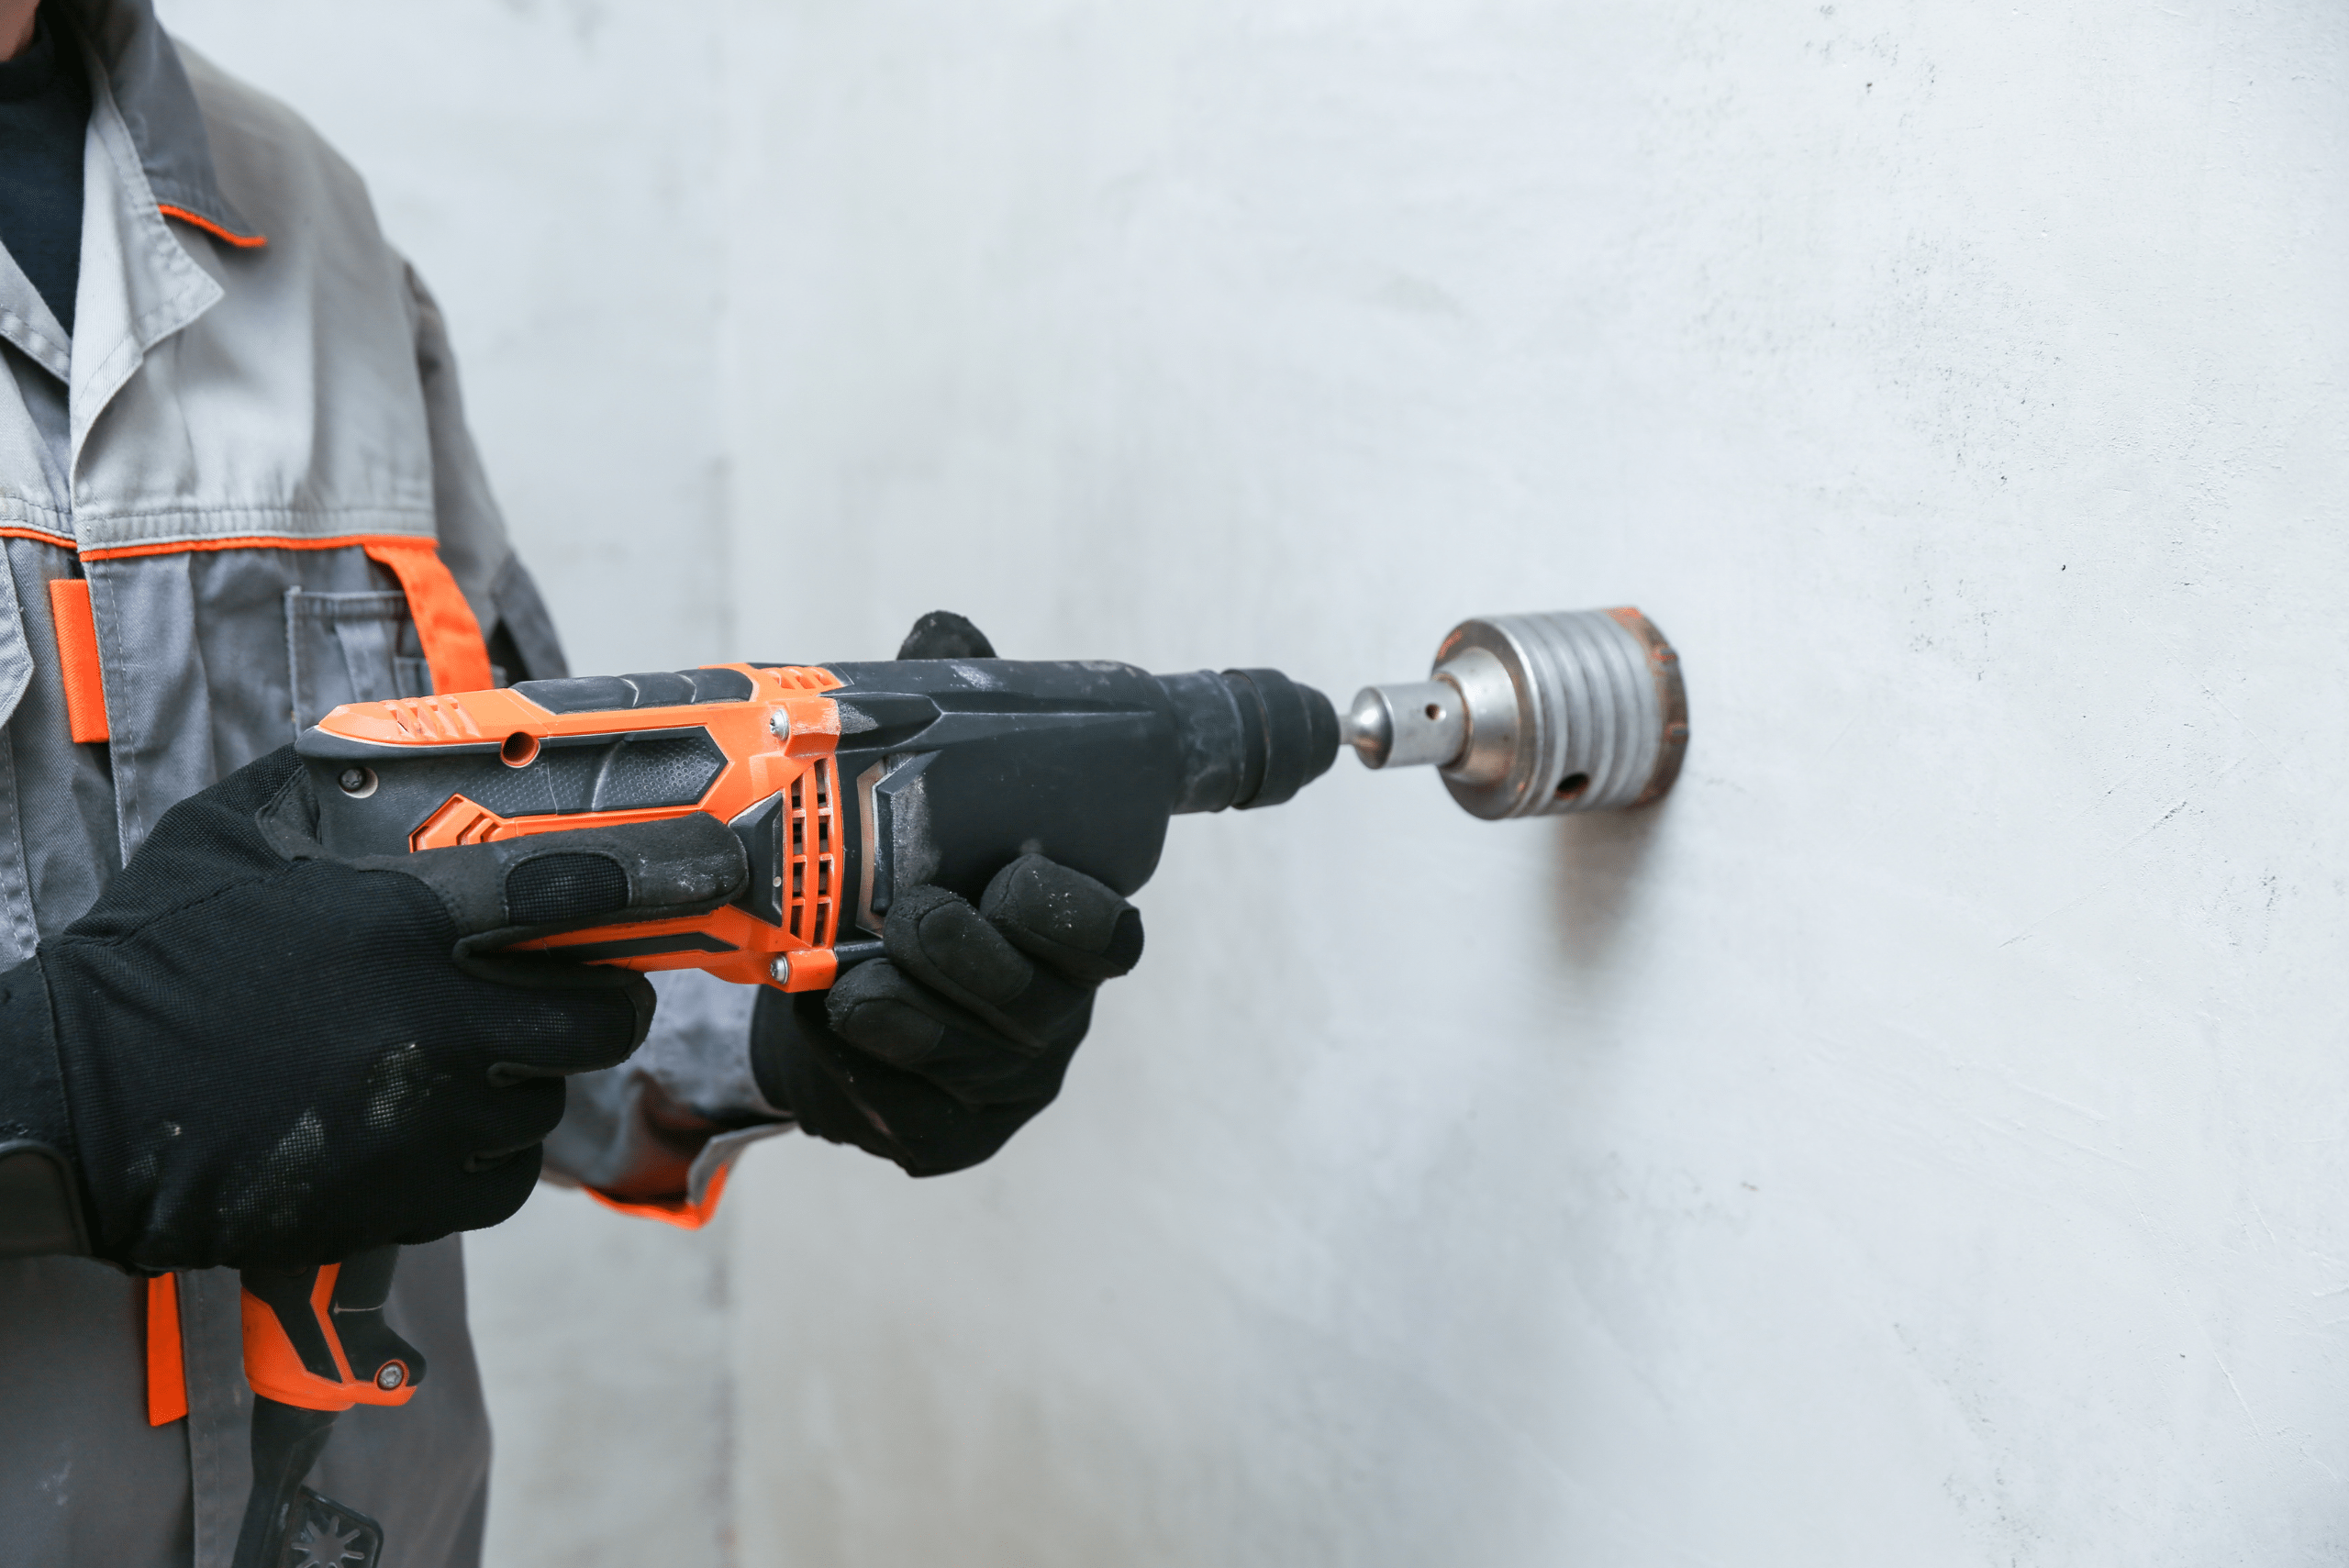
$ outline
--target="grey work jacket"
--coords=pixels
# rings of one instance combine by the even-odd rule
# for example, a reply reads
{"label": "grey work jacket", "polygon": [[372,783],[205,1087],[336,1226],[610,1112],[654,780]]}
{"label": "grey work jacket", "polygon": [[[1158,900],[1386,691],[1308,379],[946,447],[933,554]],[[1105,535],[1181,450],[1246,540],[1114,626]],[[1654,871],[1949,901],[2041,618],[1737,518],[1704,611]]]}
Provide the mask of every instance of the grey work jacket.
{"label": "grey work jacket", "polygon": [[[94,82],[76,327],[70,341],[18,266],[0,258],[0,968],[80,917],[169,806],[291,739],[336,704],[429,692],[433,657],[395,562],[436,558],[505,667],[496,679],[565,673],[551,623],[509,544],[464,425],[445,334],[432,298],[380,234],[362,181],[293,113],[172,43],[141,0],[78,0]],[[0,1562],[94,1568],[226,1568],[250,1481],[236,1277],[221,1271],[178,1275],[187,1416],[149,1423],[146,1283],[84,1258],[0,1260]],[[462,1252],[455,1238],[406,1253],[392,1304],[393,1323],[426,1354],[430,1376],[406,1408],[353,1410],[342,1418],[312,1484],[385,1525],[388,1563],[415,1568],[478,1561],[490,1441],[464,1317]],[[573,1084],[572,1111],[549,1148],[550,1175],[674,1210],[696,1205],[741,1144],[781,1122],[749,1084],[742,1046],[748,995],[694,977],[666,982],[656,1037],[629,1066]],[[103,684],[104,747],[73,740],[50,583],[84,576]]]}

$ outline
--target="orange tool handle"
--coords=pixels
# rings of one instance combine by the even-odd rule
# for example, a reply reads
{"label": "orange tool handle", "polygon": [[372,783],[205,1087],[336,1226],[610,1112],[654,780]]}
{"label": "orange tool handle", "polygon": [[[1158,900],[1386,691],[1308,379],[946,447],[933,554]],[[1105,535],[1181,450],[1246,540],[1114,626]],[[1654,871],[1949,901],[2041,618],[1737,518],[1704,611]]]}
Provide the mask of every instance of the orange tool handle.
{"label": "orange tool handle", "polygon": [[256,1394],[285,1405],[316,1411],[340,1411],[358,1404],[395,1406],[406,1404],[426,1372],[424,1359],[416,1348],[389,1329],[383,1315],[399,1250],[387,1245],[359,1253],[342,1262],[317,1267],[249,1268],[240,1273],[244,1359],[248,1380]]}

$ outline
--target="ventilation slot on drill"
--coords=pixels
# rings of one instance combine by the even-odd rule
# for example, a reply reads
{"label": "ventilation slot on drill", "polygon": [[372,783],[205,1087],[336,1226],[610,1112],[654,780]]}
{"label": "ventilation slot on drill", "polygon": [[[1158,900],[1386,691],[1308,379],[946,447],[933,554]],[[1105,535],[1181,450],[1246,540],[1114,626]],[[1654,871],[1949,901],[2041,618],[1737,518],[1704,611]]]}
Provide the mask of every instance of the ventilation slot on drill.
{"label": "ventilation slot on drill", "polygon": [[785,924],[790,935],[816,946],[829,945],[835,936],[835,812],[830,759],[818,759],[807,773],[791,783],[788,796],[789,845],[787,884],[788,914]]}
{"label": "ventilation slot on drill", "polygon": [[835,810],[832,784],[832,762],[828,759],[818,759],[813,767],[817,815],[816,828],[816,902],[813,918],[813,940],[818,945],[829,945],[836,937],[837,905],[833,895],[835,882]]}
{"label": "ventilation slot on drill", "polygon": [[793,780],[789,792],[790,846],[787,897],[789,901],[787,928],[792,937],[804,939],[805,906],[802,901],[806,855],[805,776]]}

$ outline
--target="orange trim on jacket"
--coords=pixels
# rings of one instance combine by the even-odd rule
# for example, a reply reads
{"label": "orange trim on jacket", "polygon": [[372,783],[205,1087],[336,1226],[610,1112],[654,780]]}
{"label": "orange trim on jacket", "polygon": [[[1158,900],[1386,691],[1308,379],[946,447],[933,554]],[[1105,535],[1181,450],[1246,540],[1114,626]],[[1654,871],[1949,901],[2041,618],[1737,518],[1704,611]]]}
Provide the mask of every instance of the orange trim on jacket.
{"label": "orange trim on jacket", "polygon": [[494,678],[485,641],[477,619],[432,539],[399,537],[372,540],[363,546],[368,557],[391,570],[399,578],[429,665],[436,695],[492,688]]}
{"label": "orange trim on jacket", "polygon": [[[195,539],[173,540],[82,549],[83,560],[109,560],[237,550],[328,550],[382,545],[401,548],[437,550],[437,540],[430,535],[394,534],[353,534],[325,537],[253,534]],[[28,533],[25,537],[51,537]]]}
{"label": "orange trim on jacket", "polygon": [[269,242],[263,235],[239,236],[214,221],[187,209],[173,205],[158,203],[158,210],[162,216],[185,222],[233,246],[242,249],[254,249],[265,246]]}
{"label": "orange trim on jacket", "polygon": [[417,535],[353,535],[322,538],[252,535],[218,539],[103,547],[81,551],[85,562],[244,549],[327,550],[356,547],[395,573],[409,604],[437,695],[487,689],[494,684],[491,663],[477,618],[440,554],[435,538]]}
{"label": "orange trim on jacket", "polygon": [[48,583],[69,728],[75,743],[102,743],[110,740],[110,728],[105,695],[102,667],[88,582],[85,578],[56,578]]}
{"label": "orange trim on jacket", "polygon": [[177,1274],[167,1273],[150,1277],[146,1283],[146,1373],[148,1415],[150,1426],[160,1426],[186,1417],[188,1406]]}
{"label": "orange trim on jacket", "polygon": [[12,526],[0,526],[0,539],[20,539],[54,545],[69,550],[76,549],[76,541],[69,535],[28,527]]}
{"label": "orange trim on jacket", "polygon": [[652,1219],[687,1229],[700,1229],[713,1218],[718,1207],[730,1170],[730,1165],[720,1169],[709,1181],[701,1201],[697,1205],[682,1196],[651,1200],[622,1200],[588,1187],[584,1189],[591,1198],[609,1208],[634,1217]]}

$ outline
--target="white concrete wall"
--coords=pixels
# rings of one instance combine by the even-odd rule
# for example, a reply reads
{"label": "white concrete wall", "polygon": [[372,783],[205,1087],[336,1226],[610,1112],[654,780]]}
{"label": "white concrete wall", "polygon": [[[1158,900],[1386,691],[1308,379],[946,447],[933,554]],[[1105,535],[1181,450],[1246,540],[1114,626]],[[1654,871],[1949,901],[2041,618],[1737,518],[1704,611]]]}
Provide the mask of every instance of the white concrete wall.
{"label": "white concrete wall", "polygon": [[2332,1562],[2349,1551],[2348,837],[2343,830],[2349,412],[2349,16],[2332,5],[1532,4],[1531,0],[878,0],[665,6],[627,0],[353,7],[169,0],[186,34],[299,104],[350,151],[449,306],[492,468],[584,667],[884,654],[915,612],[958,607],[1013,653],[1279,665],[1334,690],[1414,672],[1461,614],[1637,601],[1684,651],[1696,735],[1680,790],[1644,817],[1489,827],[1454,812],[1432,780],[1340,771],[1286,809],[1175,826],[1139,974],[1110,989],[1062,1105],[981,1172],[930,1184],[801,1139],[755,1152],[714,1235],[654,1234],[552,1194],[472,1250],[505,1473],[492,1532],[496,1563],[994,1568]]}

